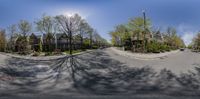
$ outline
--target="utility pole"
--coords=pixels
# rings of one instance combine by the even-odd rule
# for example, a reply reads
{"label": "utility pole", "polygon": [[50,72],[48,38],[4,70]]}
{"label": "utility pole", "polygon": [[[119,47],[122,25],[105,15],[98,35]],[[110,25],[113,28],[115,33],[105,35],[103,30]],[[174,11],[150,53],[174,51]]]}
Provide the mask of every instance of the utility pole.
{"label": "utility pole", "polygon": [[144,32],[143,30],[144,36],[144,46],[143,50],[145,53],[146,47],[146,42],[147,44],[146,35],[146,17],[145,10],[141,11],[143,12],[143,16],[144,24]]}
{"label": "utility pole", "polygon": [[146,17],[145,10],[141,11],[143,12],[144,24],[144,31],[146,28]]}

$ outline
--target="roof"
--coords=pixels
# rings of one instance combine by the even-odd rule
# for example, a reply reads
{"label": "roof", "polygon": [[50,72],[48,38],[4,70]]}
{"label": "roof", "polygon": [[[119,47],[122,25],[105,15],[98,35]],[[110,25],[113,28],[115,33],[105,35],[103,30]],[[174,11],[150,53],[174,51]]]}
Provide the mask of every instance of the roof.
{"label": "roof", "polygon": [[68,36],[64,33],[58,33],[57,35],[56,33],[56,38],[59,39],[64,38],[68,38]]}

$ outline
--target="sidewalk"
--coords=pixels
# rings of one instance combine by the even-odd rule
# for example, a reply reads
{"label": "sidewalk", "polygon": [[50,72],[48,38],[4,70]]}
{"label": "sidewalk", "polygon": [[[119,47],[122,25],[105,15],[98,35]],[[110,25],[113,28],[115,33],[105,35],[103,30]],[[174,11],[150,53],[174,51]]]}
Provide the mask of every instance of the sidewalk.
{"label": "sidewalk", "polygon": [[[64,55],[60,55],[48,56],[38,56],[24,55],[19,55],[15,54],[7,53],[0,52],[1,55],[10,56],[8,57],[18,58],[31,60],[46,61],[50,60],[54,60],[62,58],[67,57],[70,55],[68,54]],[[74,53],[73,56],[74,56],[86,53],[93,51],[94,50],[88,50],[86,51],[81,52],[77,53]]]}
{"label": "sidewalk", "polygon": [[179,53],[179,50],[169,51],[171,52],[157,53],[135,53],[128,51],[124,51],[120,50],[115,47],[111,47],[110,49],[116,53],[116,54],[132,58],[143,60],[150,60],[159,59],[166,58],[168,55],[177,53],[178,51]]}
{"label": "sidewalk", "polygon": [[49,56],[36,56],[38,57],[27,55],[20,55],[8,53],[3,53],[1,52],[0,54],[4,55],[15,58],[27,59],[36,60],[45,60],[43,61],[47,60],[51,60],[65,57],[67,55],[63,55]]}

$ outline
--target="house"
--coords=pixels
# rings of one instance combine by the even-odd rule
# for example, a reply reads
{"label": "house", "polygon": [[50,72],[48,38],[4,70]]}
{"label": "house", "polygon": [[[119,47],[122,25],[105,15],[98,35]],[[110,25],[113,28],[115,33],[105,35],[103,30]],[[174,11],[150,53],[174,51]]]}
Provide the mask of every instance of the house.
{"label": "house", "polygon": [[140,52],[145,51],[145,45],[147,45],[147,43],[151,41],[153,37],[153,35],[149,30],[147,31],[145,32],[147,33],[141,32],[142,33],[137,33],[133,34],[132,38],[131,36],[132,50],[134,52]]}
{"label": "house", "polygon": [[42,44],[42,35],[35,35],[33,32],[29,37],[29,45],[31,46],[31,50],[35,51],[39,51],[40,49],[40,44]]}
{"label": "house", "polygon": [[20,36],[22,35],[18,36],[15,42],[15,51],[17,52],[24,53],[22,52],[27,52],[30,46],[29,46],[28,42],[28,38],[25,36]]}
{"label": "house", "polygon": [[[28,45],[29,48],[33,51],[42,51],[40,50],[47,52],[51,51],[55,51],[57,49],[61,51],[64,51],[69,50],[70,47],[69,42],[69,38],[67,34],[63,33],[58,33],[54,35],[50,33],[45,34],[41,35],[37,35],[33,33],[31,35],[27,37]],[[72,48],[75,49],[80,49],[81,47],[81,41],[80,37],[76,35],[72,39]],[[22,37],[18,37],[17,39],[16,37],[15,44],[15,49],[16,51],[20,51],[20,49],[21,49],[23,45],[20,43],[23,42],[21,38]]]}
{"label": "house", "polygon": [[43,51],[49,52],[50,51],[54,51],[55,50],[55,46],[56,44],[54,35],[51,33],[45,33],[47,34],[43,34],[42,41],[43,41],[42,46],[43,44]]}
{"label": "house", "polygon": [[55,35],[55,39],[56,49],[58,49],[62,51],[69,50],[69,39],[67,35],[68,34],[63,33],[59,33]]}
{"label": "house", "polygon": [[161,43],[164,41],[164,37],[163,37],[162,33],[159,32],[161,31],[158,31],[154,33],[153,36],[153,40],[154,40]]}

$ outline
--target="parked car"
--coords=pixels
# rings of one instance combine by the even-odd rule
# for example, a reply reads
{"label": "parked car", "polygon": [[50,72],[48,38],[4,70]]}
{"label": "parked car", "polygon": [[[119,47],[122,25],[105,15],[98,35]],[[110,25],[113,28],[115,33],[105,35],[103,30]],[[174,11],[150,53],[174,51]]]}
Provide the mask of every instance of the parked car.
{"label": "parked car", "polygon": [[184,51],[186,49],[184,48],[180,48],[180,51]]}

